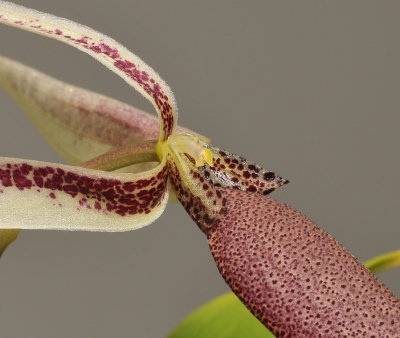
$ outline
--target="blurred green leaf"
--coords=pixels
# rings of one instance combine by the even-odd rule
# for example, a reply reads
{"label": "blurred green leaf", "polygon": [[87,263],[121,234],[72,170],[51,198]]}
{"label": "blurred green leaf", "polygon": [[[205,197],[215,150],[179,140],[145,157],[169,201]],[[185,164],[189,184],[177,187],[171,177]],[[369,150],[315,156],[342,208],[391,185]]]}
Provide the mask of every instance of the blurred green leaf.
{"label": "blurred green leaf", "polygon": [[10,244],[16,239],[18,235],[20,230],[18,229],[0,229],[0,256],[1,258],[2,254],[4,251],[8,246]]}
{"label": "blurred green leaf", "polygon": [[380,255],[365,262],[364,261],[364,265],[372,272],[376,274],[396,267],[400,266],[400,250],[396,250],[398,251],[394,251]]}
{"label": "blurred green leaf", "polygon": [[[206,303],[188,316],[171,332],[168,338],[211,338],[215,337],[222,338],[245,338],[250,337],[255,338],[276,337],[258,321],[233,293],[228,293]],[[400,250],[384,254],[364,262],[365,266],[374,273],[378,273],[395,267],[400,266]]]}
{"label": "blurred green leaf", "polygon": [[252,338],[271,338],[275,337],[262,323],[258,321],[233,293],[228,293],[212,300],[199,308],[186,317],[170,334],[168,338]]}

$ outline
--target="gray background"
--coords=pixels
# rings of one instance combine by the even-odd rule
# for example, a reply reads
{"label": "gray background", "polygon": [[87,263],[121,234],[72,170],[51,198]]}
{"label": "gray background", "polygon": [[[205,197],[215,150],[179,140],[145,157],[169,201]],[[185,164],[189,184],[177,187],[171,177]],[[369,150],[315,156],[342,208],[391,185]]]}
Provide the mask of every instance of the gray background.
{"label": "gray background", "polygon": [[[362,260],[399,247],[399,154],[399,59],[400,2],[396,1],[185,1],[88,1],[20,0],[18,3],[72,19],[93,27],[117,39],[155,68],[174,90],[180,109],[179,123],[210,137],[215,144],[238,153],[291,180],[291,184],[272,195],[306,214],[334,236]],[[161,218],[150,226],[135,232],[112,234],[24,231],[0,261],[0,325],[2,337],[162,337],[184,316],[199,305],[228,290],[214,264],[204,237],[178,204],[170,204]],[[64,80],[108,95],[149,111],[153,111],[149,104],[112,73],[86,55],[60,43],[1,25],[0,30],[0,53],[21,61]],[[0,155],[57,162],[61,161],[4,93],[0,92],[1,112]],[[400,296],[399,270],[380,275],[387,285]]]}

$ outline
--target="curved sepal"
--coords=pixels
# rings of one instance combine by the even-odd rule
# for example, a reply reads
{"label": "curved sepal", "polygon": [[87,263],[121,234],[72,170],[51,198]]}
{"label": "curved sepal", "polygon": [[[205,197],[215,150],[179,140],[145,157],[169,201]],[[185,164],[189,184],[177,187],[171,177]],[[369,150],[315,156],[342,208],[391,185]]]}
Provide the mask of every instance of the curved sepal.
{"label": "curved sepal", "polygon": [[168,200],[167,183],[167,167],[165,158],[157,167],[144,173],[136,174],[110,173],[102,171],[35,161],[6,158],[0,158],[0,228],[45,229],[99,231],[124,231],[136,229],[149,224],[159,217],[163,211]]}
{"label": "curved sepal", "polygon": [[67,163],[75,165],[96,157],[118,147],[132,144],[138,141],[158,138],[159,129],[159,123],[156,117],[108,97],[73,86],[55,79],[27,66],[4,57],[0,56],[0,84],[16,102],[47,141]]}
{"label": "curved sepal", "polygon": [[160,127],[159,140],[165,140],[171,134],[176,124],[177,114],[177,110],[174,96],[168,85],[160,78],[158,74],[138,57],[114,40],[92,29],[69,20],[60,18],[52,15],[43,13],[30,9],[5,1],[0,1],[0,23],[15,27],[49,37],[73,46],[82,51],[86,52],[118,75],[137,90],[152,103],[159,115],[160,121]]}
{"label": "curved sepal", "polygon": [[220,272],[233,291],[256,317],[278,337],[293,336],[315,337],[336,336],[356,336],[395,337],[400,336],[400,300],[348,251],[332,237],[299,212],[284,204],[262,195],[224,188],[220,190],[227,199],[227,214],[219,223],[215,223],[207,234],[209,245]]}

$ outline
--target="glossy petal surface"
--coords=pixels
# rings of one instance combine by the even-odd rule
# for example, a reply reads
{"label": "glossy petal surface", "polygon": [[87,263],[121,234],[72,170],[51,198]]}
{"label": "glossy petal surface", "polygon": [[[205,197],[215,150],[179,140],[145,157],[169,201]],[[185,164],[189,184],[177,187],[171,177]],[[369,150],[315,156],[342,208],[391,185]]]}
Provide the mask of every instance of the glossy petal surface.
{"label": "glossy petal surface", "polygon": [[132,174],[110,173],[77,167],[40,162],[7,158],[0,158],[0,228],[45,229],[101,231],[124,231],[136,229],[149,224],[159,217],[163,211],[168,200],[167,183],[167,168],[165,160],[154,169],[140,174]]}
{"label": "glossy petal surface", "polygon": [[211,250],[220,272],[235,293],[259,320],[278,336],[302,336],[306,337],[331,336],[357,336],[395,337],[400,336],[400,300],[388,289],[365,267],[333,238],[299,212],[282,203],[273,200],[265,196],[229,189],[221,189],[227,200],[227,213],[221,222],[215,224],[208,233],[208,239]]}
{"label": "glossy petal surface", "polygon": [[8,25],[29,31],[49,37],[73,46],[82,51],[86,52],[121,77],[138,91],[152,103],[157,111],[162,122],[160,129],[159,139],[164,140],[171,134],[176,124],[177,112],[174,95],[167,84],[160,78],[158,74],[138,57],[114,40],[88,27],[76,23],[72,21],[19,6],[9,2],[3,1],[0,4],[0,23]]}

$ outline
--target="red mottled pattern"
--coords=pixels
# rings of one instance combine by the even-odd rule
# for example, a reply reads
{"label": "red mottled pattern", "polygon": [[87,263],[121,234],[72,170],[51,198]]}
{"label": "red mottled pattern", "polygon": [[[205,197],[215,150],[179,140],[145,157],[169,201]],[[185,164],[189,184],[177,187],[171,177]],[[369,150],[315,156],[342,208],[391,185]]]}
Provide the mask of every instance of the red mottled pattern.
{"label": "red mottled pattern", "polygon": [[[34,102],[49,118],[71,130],[79,137],[83,135],[116,147],[130,145],[142,140],[157,139],[159,134],[159,121],[157,117],[144,112],[111,98],[64,83],[34,69],[4,57],[0,57],[0,73],[5,83],[4,89],[8,90],[12,98],[18,96],[18,103],[24,102],[24,108],[29,107]],[[177,125],[176,132],[194,133],[193,132]],[[26,110],[27,115],[31,116],[31,110]],[[38,129],[43,128],[39,124]]]}
{"label": "red mottled pattern", "polygon": [[61,123],[73,129],[76,134],[90,135],[91,137],[116,146],[128,145],[143,139],[157,139],[159,131],[159,122],[157,118],[132,107],[107,97],[66,84],[21,64],[15,63],[10,60],[3,58],[3,62],[7,65],[7,63],[24,71],[24,76],[22,80],[11,72],[7,74],[9,86],[17,92],[26,94],[28,99],[36,103],[41,109]]}
{"label": "red mottled pattern", "polygon": [[121,216],[150,213],[153,208],[158,205],[165,191],[166,186],[167,170],[166,166],[158,175],[147,179],[141,179],[130,182],[122,182],[118,180],[83,176],[60,168],[46,167],[35,167],[26,163],[12,164],[8,163],[0,164],[0,186],[5,193],[9,187],[13,187],[22,191],[26,189],[30,189],[39,194],[47,194],[49,198],[57,200],[57,191],[69,195],[72,199],[76,199],[77,208],[83,207],[96,210],[107,214],[111,212],[115,213]]}
{"label": "red mottled pattern", "polygon": [[262,322],[278,337],[400,337],[400,300],[337,241],[300,213],[288,206],[264,196],[230,189],[221,189],[227,200],[227,215],[219,222],[214,224],[208,233],[209,244],[215,260],[222,275],[231,288],[258,319]]}
{"label": "red mottled pattern", "polygon": [[[177,197],[189,215],[204,232],[208,230],[212,224],[221,218],[225,213],[225,208],[226,200],[198,170],[190,170],[190,177],[185,178],[194,181],[200,191],[201,197],[199,197],[199,192],[192,192],[184,182],[182,179],[183,174],[181,174],[171,155],[169,155],[168,160],[169,177]],[[212,204],[217,207],[216,211],[210,210],[203,202],[202,198],[212,201]],[[191,157],[187,153],[186,156]]]}
{"label": "red mottled pattern", "polygon": [[242,157],[208,144],[205,146],[210,149],[213,155],[213,167],[205,166],[203,169],[204,173],[214,185],[246,191],[255,192],[265,195],[290,182],[270,171],[266,170],[255,164],[249,162]]}
{"label": "red mottled pattern", "polygon": [[[24,20],[12,21],[13,25],[25,26],[47,35],[53,35],[55,38],[68,41],[73,44],[98,54],[102,54],[103,57],[111,59],[113,66],[138,84],[153,100],[157,107],[163,121],[164,141],[172,133],[174,125],[174,113],[173,104],[170,99],[162,89],[160,84],[144,70],[141,70],[139,65],[137,65],[132,62],[121,57],[118,49],[103,42],[94,41],[91,37],[83,35],[78,38],[73,37],[59,29],[50,30],[41,25],[38,19]],[[0,18],[3,21],[9,21],[3,14]]]}

